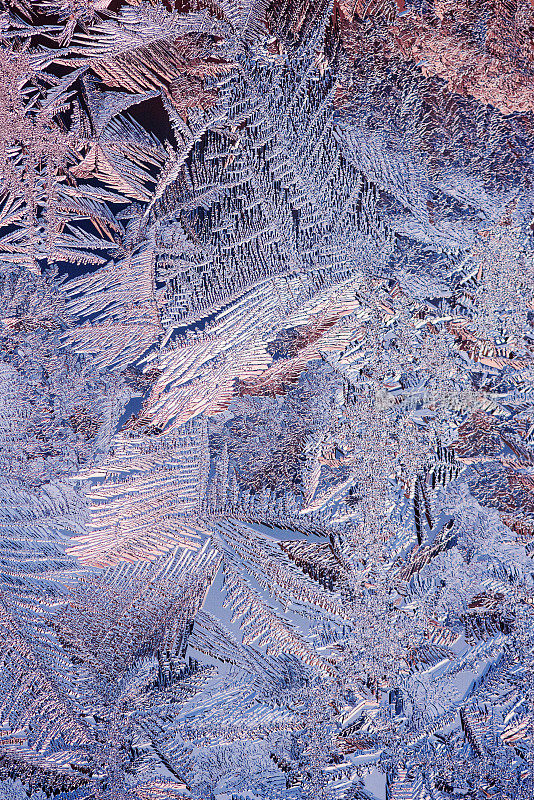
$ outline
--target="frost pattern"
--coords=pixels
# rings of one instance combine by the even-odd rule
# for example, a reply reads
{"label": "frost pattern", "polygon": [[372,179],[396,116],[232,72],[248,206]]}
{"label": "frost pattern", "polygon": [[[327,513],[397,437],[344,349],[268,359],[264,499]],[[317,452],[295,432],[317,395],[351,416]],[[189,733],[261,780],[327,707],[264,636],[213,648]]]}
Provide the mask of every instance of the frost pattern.
{"label": "frost pattern", "polygon": [[0,173],[0,798],[131,800],[489,800],[527,800],[534,794],[534,315],[534,69],[532,60],[534,12],[530,1],[306,0],[4,0],[0,17]]}

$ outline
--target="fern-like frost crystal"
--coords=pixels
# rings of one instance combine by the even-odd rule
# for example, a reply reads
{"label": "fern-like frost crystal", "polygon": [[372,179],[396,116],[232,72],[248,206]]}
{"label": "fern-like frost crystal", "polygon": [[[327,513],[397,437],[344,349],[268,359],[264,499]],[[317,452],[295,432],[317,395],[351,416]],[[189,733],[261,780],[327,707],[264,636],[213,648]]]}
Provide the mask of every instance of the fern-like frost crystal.
{"label": "fern-like frost crystal", "polygon": [[3,0],[0,24],[0,800],[530,800],[534,795],[534,37],[534,11],[530,0],[370,0],[183,0]]}

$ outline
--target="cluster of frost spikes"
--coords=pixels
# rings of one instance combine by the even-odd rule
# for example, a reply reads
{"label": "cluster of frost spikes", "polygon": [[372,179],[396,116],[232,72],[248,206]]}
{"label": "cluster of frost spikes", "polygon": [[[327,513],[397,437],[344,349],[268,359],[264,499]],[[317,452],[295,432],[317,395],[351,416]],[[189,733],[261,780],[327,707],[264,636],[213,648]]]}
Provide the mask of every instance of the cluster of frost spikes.
{"label": "cluster of frost spikes", "polygon": [[534,793],[534,259],[532,6],[527,0],[491,5],[451,2],[207,0],[179,3],[150,0],[5,0],[0,23],[0,800],[127,800],[530,800]]}

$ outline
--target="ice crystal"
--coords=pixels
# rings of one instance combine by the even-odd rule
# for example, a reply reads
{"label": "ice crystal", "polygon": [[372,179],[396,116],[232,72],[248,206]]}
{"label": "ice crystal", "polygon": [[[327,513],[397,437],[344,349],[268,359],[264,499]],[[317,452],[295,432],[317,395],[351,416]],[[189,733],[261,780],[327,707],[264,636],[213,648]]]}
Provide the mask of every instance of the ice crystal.
{"label": "ice crystal", "polygon": [[132,800],[449,800],[530,800],[534,792],[534,370],[534,177],[533,10],[530,1],[306,0],[4,0],[0,17],[0,798]]}

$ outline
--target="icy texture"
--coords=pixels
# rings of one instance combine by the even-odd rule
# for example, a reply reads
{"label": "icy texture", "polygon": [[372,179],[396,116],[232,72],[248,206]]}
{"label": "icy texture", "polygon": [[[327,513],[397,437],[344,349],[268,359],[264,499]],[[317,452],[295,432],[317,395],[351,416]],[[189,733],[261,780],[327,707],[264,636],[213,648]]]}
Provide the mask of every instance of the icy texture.
{"label": "icy texture", "polygon": [[124,0],[12,0],[2,3],[0,70],[0,799],[197,800],[530,800],[534,795],[534,193],[534,10],[528,0],[460,2],[236,0]]}

